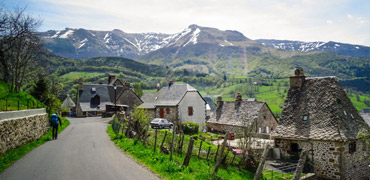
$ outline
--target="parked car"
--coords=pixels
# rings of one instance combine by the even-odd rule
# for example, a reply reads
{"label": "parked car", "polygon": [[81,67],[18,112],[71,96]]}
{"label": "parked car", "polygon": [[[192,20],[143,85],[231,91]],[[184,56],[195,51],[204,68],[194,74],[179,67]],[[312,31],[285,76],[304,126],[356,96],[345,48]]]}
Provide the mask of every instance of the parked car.
{"label": "parked car", "polygon": [[154,118],[151,122],[150,124],[153,129],[162,129],[166,128],[171,129],[173,127],[173,123],[168,121],[167,119],[159,118]]}

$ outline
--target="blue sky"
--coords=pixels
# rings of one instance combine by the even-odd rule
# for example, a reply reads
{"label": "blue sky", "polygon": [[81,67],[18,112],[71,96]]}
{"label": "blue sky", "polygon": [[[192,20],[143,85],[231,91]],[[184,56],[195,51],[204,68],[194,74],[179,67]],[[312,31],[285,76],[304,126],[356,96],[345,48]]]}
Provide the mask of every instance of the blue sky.
{"label": "blue sky", "polygon": [[364,0],[128,0],[5,0],[1,0],[6,8],[26,7],[28,12],[34,16],[43,19],[43,25],[38,29],[42,31],[63,29],[67,27],[72,28],[83,28],[97,30],[105,30],[120,29],[126,32],[149,32],[178,33],[191,24],[197,24],[201,26],[213,27],[223,30],[236,30],[241,32],[250,39],[276,39],[310,41],[333,41],[370,46],[370,0]]}

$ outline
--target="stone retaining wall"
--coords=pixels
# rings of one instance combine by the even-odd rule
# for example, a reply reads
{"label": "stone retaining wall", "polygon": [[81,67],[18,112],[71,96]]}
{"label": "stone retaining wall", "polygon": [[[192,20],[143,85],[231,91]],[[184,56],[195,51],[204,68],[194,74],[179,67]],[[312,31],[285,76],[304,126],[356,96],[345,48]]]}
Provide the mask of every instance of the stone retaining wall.
{"label": "stone retaining wall", "polygon": [[14,149],[29,142],[33,141],[37,139],[49,131],[49,121],[48,116],[45,109],[35,109],[33,110],[12,111],[6,112],[0,112],[0,155],[2,155],[8,150]]}

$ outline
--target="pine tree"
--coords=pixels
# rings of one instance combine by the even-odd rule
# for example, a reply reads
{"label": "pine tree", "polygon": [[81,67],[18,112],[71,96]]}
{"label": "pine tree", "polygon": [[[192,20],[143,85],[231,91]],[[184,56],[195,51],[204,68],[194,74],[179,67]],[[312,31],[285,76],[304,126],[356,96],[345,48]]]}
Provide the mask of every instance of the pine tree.
{"label": "pine tree", "polygon": [[46,95],[48,90],[47,83],[46,79],[45,79],[44,75],[39,74],[37,82],[34,84],[32,89],[30,93],[32,96],[42,102],[44,101],[46,97],[44,96]]}

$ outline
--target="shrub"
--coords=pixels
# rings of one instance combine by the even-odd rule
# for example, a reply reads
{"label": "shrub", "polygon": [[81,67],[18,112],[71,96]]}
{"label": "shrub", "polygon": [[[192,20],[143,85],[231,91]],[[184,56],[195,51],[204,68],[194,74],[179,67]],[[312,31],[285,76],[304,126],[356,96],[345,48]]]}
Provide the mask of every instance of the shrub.
{"label": "shrub", "polygon": [[191,122],[184,122],[182,126],[183,126],[184,133],[190,135],[197,134],[199,130],[199,125],[195,123]]}

